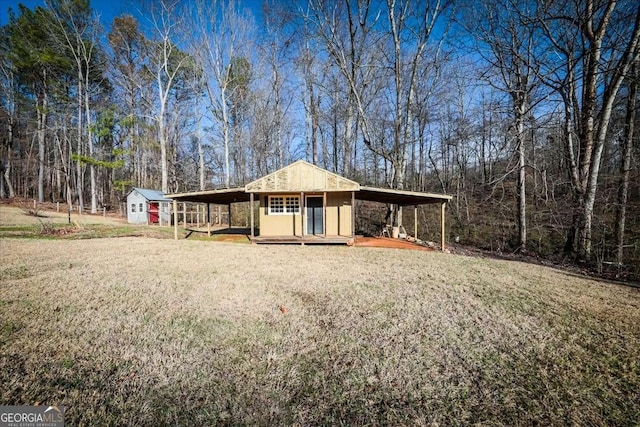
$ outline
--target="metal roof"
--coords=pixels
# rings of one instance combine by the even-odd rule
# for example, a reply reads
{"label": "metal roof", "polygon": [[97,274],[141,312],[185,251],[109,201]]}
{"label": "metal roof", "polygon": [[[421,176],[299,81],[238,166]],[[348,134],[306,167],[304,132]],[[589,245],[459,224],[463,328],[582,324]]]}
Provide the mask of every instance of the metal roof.
{"label": "metal roof", "polygon": [[150,201],[170,202],[173,200],[166,198],[164,193],[158,190],[147,189],[139,188],[134,188],[130,191],[136,191],[140,194],[146,199]]}
{"label": "metal roof", "polygon": [[355,192],[355,198],[361,200],[373,201],[383,203],[389,203],[401,205],[416,205],[449,202],[452,196],[442,194],[408,191],[402,190],[388,189],[373,187],[361,186],[359,191]]}
{"label": "metal roof", "polygon": [[[385,203],[389,203],[401,205],[416,205],[449,202],[453,198],[448,195],[419,192],[389,189],[361,186],[359,190],[355,190],[355,198],[359,200],[364,200]],[[239,202],[248,202],[250,199],[250,193],[246,192],[242,186],[237,188],[214,190],[175,194],[170,195],[171,198],[179,202],[211,203],[212,204],[227,204]]]}
{"label": "metal roof", "polygon": [[[243,187],[173,194],[168,196],[179,202],[187,202],[221,204],[226,204],[250,201],[250,193],[286,193],[334,191],[349,192],[354,191],[355,199],[402,205],[416,205],[448,202],[453,198],[449,195],[361,186],[356,182],[344,178],[304,161],[299,161],[255,181]],[[312,183],[304,182],[305,178]]]}
{"label": "metal roof", "polygon": [[248,202],[250,199],[250,194],[246,192],[244,187],[239,187],[237,188],[223,189],[174,194],[170,195],[171,198],[180,202],[194,202],[198,203],[225,204],[240,202]]}

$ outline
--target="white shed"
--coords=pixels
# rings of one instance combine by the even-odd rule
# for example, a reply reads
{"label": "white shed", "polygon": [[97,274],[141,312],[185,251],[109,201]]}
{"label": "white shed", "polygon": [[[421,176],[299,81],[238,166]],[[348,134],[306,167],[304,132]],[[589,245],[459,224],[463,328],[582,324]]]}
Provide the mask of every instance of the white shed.
{"label": "white shed", "polygon": [[162,191],[138,188],[133,188],[127,196],[127,217],[129,223],[142,224],[169,224],[171,219],[170,210],[171,199],[167,199]]}

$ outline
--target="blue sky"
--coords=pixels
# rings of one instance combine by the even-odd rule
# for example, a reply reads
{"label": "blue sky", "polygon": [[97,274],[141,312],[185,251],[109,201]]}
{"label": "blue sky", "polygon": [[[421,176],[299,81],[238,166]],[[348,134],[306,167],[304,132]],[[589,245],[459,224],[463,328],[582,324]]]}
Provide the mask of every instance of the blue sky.
{"label": "blue sky", "polygon": [[[102,24],[108,29],[110,27],[114,17],[126,13],[136,15],[134,6],[131,5],[138,3],[136,0],[90,0],[91,5],[95,12],[100,15]],[[0,26],[7,24],[9,19],[8,11],[10,7],[17,13],[19,4],[23,4],[32,10],[37,6],[44,6],[45,0],[0,0]],[[259,15],[261,10],[262,0],[240,0],[239,3],[244,6],[249,8],[254,12],[254,16]]]}
{"label": "blue sky", "polygon": [[[102,24],[109,27],[114,17],[126,12],[130,8],[128,0],[92,0],[91,3],[92,7],[101,17]],[[0,25],[5,25],[8,21],[8,9],[11,8],[17,13],[19,4],[22,4],[31,9],[35,8],[37,6],[44,6],[44,0],[1,0],[2,7],[0,9]]]}

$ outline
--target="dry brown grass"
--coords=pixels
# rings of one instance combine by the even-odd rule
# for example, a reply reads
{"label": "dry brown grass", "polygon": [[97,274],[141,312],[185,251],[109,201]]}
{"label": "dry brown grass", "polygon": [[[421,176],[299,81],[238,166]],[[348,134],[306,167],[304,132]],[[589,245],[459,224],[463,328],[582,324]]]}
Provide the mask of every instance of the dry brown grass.
{"label": "dry brown grass", "polygon": [[[4,226],[19,225],[38,225],[42,223],[59,224],[67,224],[69,219],[65,207],[61,207],[61,211],[38,209],[34,210],[31,204],[20,207],[0,204],[0,224]],[[122,224],[126,224],[126,218],[119,218],[111,216],[84,214],[80,215],[76,212],[71,214],[71,223],[86,226],[98,224],[115,225]],[[38,215],[30,215],[27,213],[37,213]]]}
{"label": "dry brown grass", "polygon": [[121,238],[74,241],[0,239],[0,399],[3,404],[32,404],[36,402],[66,405],[69,425],[214,425],[218,424],[287,425],[637,425],[640,421],[640,290],[590,280],[540,266],[435,253],[342,247],[256,246],[198,241]]}

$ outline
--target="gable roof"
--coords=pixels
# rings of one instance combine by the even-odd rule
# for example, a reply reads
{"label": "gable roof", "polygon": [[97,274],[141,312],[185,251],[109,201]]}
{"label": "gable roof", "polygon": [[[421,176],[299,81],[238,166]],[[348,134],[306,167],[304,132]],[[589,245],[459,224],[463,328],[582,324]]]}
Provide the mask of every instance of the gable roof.
{"label": "gable roof", "polygon": [[391,203],[405,206],[438,203],[445,203],[453,199],[450,195],[419,192],[362,186],[356,182],[333,173],[302,160],[300,160],[252,182],[243,187],[174,194],[168,195],[176,201],[187,202],[225,204],[249,201],[252,193],[274,193],[325,192],[354,192],[355,199],[386,203]]}
{"label": "gable roof", "polygon": [[150,201],[154,201],[169,202],[172,200],[165,197],[164,193],[158,190],[147,189],[139,188],[134,187],[129,194],[134,191],[136,191],[140,194],[146,199]]}
{"label": "gable roof", "polygon": [[245,191],[249,193],[276,192],[322,192],[345,191],[357,191],[361,188],[357,182],[353,181],[309,163],[303,160],[298,161],[254,181],[245,186]]}

